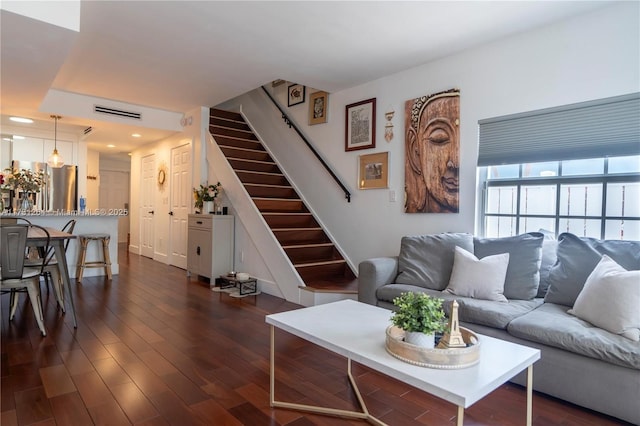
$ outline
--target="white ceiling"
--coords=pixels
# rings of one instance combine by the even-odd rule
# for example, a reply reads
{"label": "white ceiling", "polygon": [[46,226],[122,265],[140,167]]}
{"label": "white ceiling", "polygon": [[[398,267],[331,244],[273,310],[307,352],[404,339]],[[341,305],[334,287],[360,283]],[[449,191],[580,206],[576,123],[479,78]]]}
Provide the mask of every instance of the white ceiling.
{"label": "white ceiling", "polygon": [[[332,92],[359,85],[484,43],[538,27],[611,4],[607,1],[586,2],[582,1],[355,1],[278,1],[81,1],[79,33],[3,10],[1,16],[1,125],[6,129],[8,115],[20,115],[37,119],[36,126],[52,130],[51,112],[63,115],[58,130],[80,134],[90,125],[93,129],[86,139],[91,148],[107,152],[106,143],[115,144],[118,152],[129,151],[142,144],[165,138],[173,131],[134,127],[85,116],[70,116],[62,113],[63,107],[47,102],[45,111],[42,102],[51,90],[100,98],[182,114],[200,106],[213,106],[274,80],[281,79]],[[144,136],[137,141],[129,137],[134,131]]]}

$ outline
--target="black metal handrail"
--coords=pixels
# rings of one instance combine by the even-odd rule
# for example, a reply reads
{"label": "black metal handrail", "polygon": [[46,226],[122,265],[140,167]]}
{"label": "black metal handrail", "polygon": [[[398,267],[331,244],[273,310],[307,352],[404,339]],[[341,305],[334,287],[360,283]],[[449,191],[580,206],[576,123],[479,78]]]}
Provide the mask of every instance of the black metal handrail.
{"label": "black metal handrail", "polygon": [[269,92],[269,91],[262,86],[263,91],[264,91],[272,102],[278,109],[282,113],[282,118],[286,124],[289,128],[293,128],[300,137],[332,177],[345,193],[345,197],[349,203],[352,195],[347,188],[340,180],[337,176],[329,166],[319,154],[311,143],[307,139],[304,135],[298,128],[293,121],[289,118],[285,112]]}

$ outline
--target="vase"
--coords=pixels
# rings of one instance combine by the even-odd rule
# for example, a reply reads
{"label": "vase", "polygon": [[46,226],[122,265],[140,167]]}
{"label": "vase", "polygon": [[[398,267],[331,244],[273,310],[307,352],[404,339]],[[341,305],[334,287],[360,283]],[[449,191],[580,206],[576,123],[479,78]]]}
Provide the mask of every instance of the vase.
{"label": "vase", "polygon": [[205,214],[209,214],[214,212],[214,202],[212,201],[205,201],[203,202],[203,206],[202,213]]}
{"label": "vase", "polygon": [[20,199],[19,210],[28,212],[33,210],[34,205],[32,200],[28,193],[23,192]]}
{"label": "vase", "polygon": [[222,213],[222,201],[217,198],[215,198],[213,202],[214,204],[214,214],[219,215],[223,214]]}
{"label": "vase", "polygon": [[435,345],[435,333],[430,334],[426,334],[421,332],[405,332],[405,342],[421,347],[426,348],[433,349]]}

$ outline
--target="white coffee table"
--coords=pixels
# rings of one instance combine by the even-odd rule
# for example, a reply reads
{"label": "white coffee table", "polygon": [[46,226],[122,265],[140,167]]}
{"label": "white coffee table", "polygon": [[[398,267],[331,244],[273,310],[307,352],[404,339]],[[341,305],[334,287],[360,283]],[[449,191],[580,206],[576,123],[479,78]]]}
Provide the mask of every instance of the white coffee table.
{"label": "white coffee table", "polygon": [[[266,322],[271,325],[270,398],[271,406],[351,418],[365,419],[374,424],[386,425],[369,413],[351,373],[351,360],[383,373],[458,406],[457,425],[463,425],[464,410],[496,389],[520,372],[527,368],[527,401],[526,424],[530,426],[532,418],[532,395],[533,363],[541,358],[539,350],[482,335],[478,335],[480,343],[480,362],[472,367],[461,369],[435,369],[417,366],[398,360],[385,350],[385,331],[390,322],[391,311],[351,300],[335,302],[266,316]],[[363,412],[275,401],[275,327],[280,329],[348,358],[348,375]]]}

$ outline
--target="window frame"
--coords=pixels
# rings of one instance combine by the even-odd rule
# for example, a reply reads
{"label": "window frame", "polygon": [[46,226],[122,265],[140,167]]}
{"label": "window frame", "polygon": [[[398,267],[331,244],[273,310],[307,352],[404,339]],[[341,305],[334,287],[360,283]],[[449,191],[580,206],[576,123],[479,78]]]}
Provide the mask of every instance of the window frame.
{"label": "window frame", "polygon": [[[480,216],[478,223],[479,229],[479,234],[486,237],[486,225],[488,217],[506,217],[515,219],[515,236],[524,233],[520,229],[521,219],[526,218],[554,219],[554,229],[550,230],[557,236],[560,232],[560,224],[562,219],[600,220],[600,234],[599,239],[605,239],[606,225],[607,220],[634,221],[640,221],[640,216],[606,216],[606,206],[608,184],[615,183],[640,183],[640,173],[624,173],[608,174],[609,162],[608,157],[604,157],[604,169],[603,174],[597,174],[562,176],[562,160],[558,160],[558,176],[548,176],[522,177],[525,163],[518,164],[518,177],[488,179],[489,166],[480,167],[478,175],[481,180],[481,205],[479,210]],[[573,185],[575,184],[602,184],[601,214],[596,216],[560,214],[561,204],[560,206],[561,189],[562,185]],[[556,186],[555,215],[533,214],[520,214],[522,186],[537,186],[535,185]],[[504,213],[487,213],[489,188],[494,187],[513,187],[516,186],[516,212],[508,214]]]}

